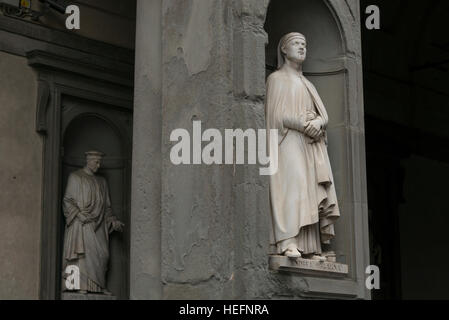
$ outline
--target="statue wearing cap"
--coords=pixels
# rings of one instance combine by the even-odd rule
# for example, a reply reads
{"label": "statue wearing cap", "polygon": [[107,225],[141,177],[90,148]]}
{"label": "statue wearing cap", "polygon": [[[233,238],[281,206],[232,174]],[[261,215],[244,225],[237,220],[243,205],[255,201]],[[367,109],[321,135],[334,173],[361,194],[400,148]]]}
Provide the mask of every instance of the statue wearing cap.
{"label": "statue wearing cap", "polygon": [[302,72],[302,65],[306,57],[306,39],[302,34],[294,32],[286,35],[280,40],[278,47],[278,70],[270,75],[267,81],[266,106],[267,129],[277,129],[279,145],[269,144],[269,150],[278,149],[278,171],[270,177],[270,193],[272,220],[271,243],[276,254],[296,258],[300,257],[317,260],[327,260],[323,255],[322,244],[328,244],[334,236],[334,222],[340,215],[327,148],[326,129],[328,122],[328,115],[321,99],[313,84],[306,79]]}
{"label": "statue wearing cap", "polygon": [[[109,234],[115,231],[122,231],[124,225],[113,216],[107,182],[103,177],[96,175],[105,154],[97,151],[90,151],[86,153],[86,167],[70,174],[63,200],[63,211],[66,223],[64,238],[63,261],[63,290],[76,290],[82,293],[109,293],[106,287],[106,273],[108,268],[109,252]],[[65,271],[68,266],[76,266],[79,270],[79,286],[67,288],[64,279],[67,275]]]}

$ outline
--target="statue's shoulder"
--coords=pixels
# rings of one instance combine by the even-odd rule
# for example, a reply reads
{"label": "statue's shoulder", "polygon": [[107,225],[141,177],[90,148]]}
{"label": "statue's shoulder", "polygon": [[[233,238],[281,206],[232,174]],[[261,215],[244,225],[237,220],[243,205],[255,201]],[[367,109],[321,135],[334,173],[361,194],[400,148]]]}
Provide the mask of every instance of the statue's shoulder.
{"label": "statue's shoulder", "polygon": [[68,183],[72,184],[74,183],[76,184],[81,182],[83,174],[84,174],[82,169],[81,169],[74,171],[70,173],[68,179]]}
{"label": "statue's shoulder", "polygon": [[72,178],[79,178],[83,176],[84,174],[83,169],[79,169],[75,171],[74,170],[71,174],[70,172],[69,179]]}
{"label": "statue's shoulder", "polygon": [[274,72],[270,74],[270,75],[267,79],[267,83],[269,83],[284,79],[285,79],[286,76],[285,73],[280,70],[278,70]]}
{"label": "statue's shoulder", "polygon": [[307,86],[309,90],[311,90],[315,92],[317,91],[315,85],[308,79],[303,75],[301,78]]}
{"label": "statue's shoulder", "polygon": [[267,91],[267,95],[275,94],[276,95],[281,93],[287,87],[288,81],[288,80],[285,75],[281,70],[280,70],[273,72],[267,79],[266,85]]}
{"label": "statue's shoulder", "polygon": [[301,78],[303,81],[313,86],[313,84],[306,76],[302,75]]}

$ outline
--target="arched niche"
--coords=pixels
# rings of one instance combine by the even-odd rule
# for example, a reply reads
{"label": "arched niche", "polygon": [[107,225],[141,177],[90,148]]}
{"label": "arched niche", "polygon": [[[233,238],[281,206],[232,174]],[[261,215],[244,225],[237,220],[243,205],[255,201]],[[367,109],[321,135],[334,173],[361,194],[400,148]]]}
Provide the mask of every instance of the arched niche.
{"label": "arched niche", "polygon": [[[352,181],[353,171],[358,167],[351,168],[350,163],[358,161],[352,153],[351,131],[349,129],[351,106],[355,105],[359,97],[354,91],[349,94],[351,85],[349,81],[354,81],[357,73],[348,63],[345,35],[338,19],[339,14],[335,11],[335,1],[315,0],[271,0],[268,6],[264,28],[268,36],[268,43],[266,47],[266,77],[277,69],[277,47],[281,37],[290,32],[299,32],[305,35],[307,42],[307,59],[304,65],[304,74],[316,87],[323,101],[329,115],[328,138],[329,143],[328,149],[334,177],[341,214],[336,226],[336,237],[332,242],[331,246],[326,248],[337,252],[337,261],[349,265],[349,278],[356,279],[358,270],[354,248],[357,238],[355,230],[360,226],[355,226],[354,205],[356,198],[355,189]],[[341,11],[349,9],[341,5],[336,8]],[[351,74],[352,80],[348,74],[350,69]]]}
{"label": "arched niche", "polygon": [[[66,113],[68,119],[63,125],[62,186],[62,194],[64,194],[68,178],[71,173],[85,166],[85,152],[91,150],[97,150],[105,153],[101,167],[97,174],[103,176],[108,182],[113,214],[127,226],[123,233],[114,232],[110,238],[110,257],[107,275],[107,288],[119,299],[128,299],[129,255],[129,195],[129,182],[128,155],[127,138],[113,119],[109,119],[105,114],[93,112],[84,112],[78,108],[69,108],[75,101],[65,101]],[[61,244],[64,236],[64,219],[61,219]]]}
{"label": "arched niche", "polygon": [[84,164],[84,152],[88,150],[99,150],[106,154],[105,160],[106,162],[111,159],[116,159],[121,157],[123,150],[123,142],[119,131],[111,124],[105,119],[95,114],[84,114],[77,117],[71,121],[66,130],[64,136],[64,159],[72,159],[83,164]]}
{"label": "arched niche", "polygon": [[308,0],[271,0],[267,10],[267,15],[264,27],[268,35],[268,43],[266,47],[266,55],[267,69],[271,71],[277,67],[277,46],[281,37],[287,33],[292,32],[299,32],[305,35],[307,39],[308,57],[304,65],[304,72],[309,73],[326,72],[335,71],[341,69],[342,65],[338,63],[344,53],[344,44],[340,29],[334,16],[329,7],[324,1]]}

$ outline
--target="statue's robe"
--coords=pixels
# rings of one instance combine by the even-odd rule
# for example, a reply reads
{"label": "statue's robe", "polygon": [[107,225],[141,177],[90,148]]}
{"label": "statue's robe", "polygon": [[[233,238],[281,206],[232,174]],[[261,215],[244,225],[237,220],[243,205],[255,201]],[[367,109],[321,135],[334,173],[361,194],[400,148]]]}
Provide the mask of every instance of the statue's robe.
{"label": "statue's robe", "polygon": [[[107,183],[103,177],[89,174],[83,169],[70,173],[67,185],[65,195],[63,199],[63,210],[66,221],[63,256],[63,273],[68,265],[77,265],[80,271],[80,290],[84,290],[90,292],[102,292],[106,287],[106,274],[108,266],[109,254],[109,235],[112,230],[112,221],[116,219],[112,215],[111,205]],[[88,222],[83,224],[79,218],[80,211],[87,211]]]}
{"label": "statue's robe", "polygon": [[328,116],[324,106],[314,86],[303,76],[296,76],[286,73],[282,69],[270,75],[267,81],[266,110],[266,116],[268,135],[271,129],[278,129],[278,145],[269,144],[269,153],[274,148],[278,148],[278,171],[270,177],[270,193],[272,220],[271,243],[274,247],[275,253],[282,254],[287,250],[289,244],[294,243],[303,254],[321,254],[321,243],[328,243],[335,236],[334,227],[335,220],[340,216],[330,163],[327,151],[327,140],[325,134],[315,141],[304,134],[304,126],[307,122],[307,118],[320,119],[324,134],[328,121]]}

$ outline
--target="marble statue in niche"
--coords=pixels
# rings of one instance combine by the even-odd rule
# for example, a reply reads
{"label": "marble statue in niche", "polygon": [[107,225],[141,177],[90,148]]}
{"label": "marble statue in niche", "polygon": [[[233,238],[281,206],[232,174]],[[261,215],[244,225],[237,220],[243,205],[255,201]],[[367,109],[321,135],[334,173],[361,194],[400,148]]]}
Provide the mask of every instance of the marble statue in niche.
{"label": "marble statue in niche", "polygon": [[266,108],[266,117],[268,133],[272,129],[278,129],[278,145],[269,145],[270,151],[276,147],[278,151],[278,172],[270,177],[270,191],[272,226],[271,231],[271,243],[275,248],[276,254],[290,257],[325,261],[327,256],[323,253],[322,244],[329,244],[331,239],[335,236],[334,223],[340,215],[327,148],[326,128],[328,123],[328,115],[321,99],[313,84],[306,79],[302,72],[302,65],[306,58],[306,39],[304,35],[294,32],[284,35],[278,44],[278,70],[270,75],[267,81]]}
{"label": "marble statue in niche", "polygon": [[[106,287],[106,276],[109,258],[109,235],[114,231],[122,232],[124,225],[112,213],[111,204],[107,181],[96,173],[100,167],[104,154],[97,151],[90,151],[85,153],[87,166],[70,174],[63,200],[63,211],[65,218],[65,226],[63,256],[63,291],[76,291],[83,294],[91,293],[110,294]],[[67,271],[74,267],[78,270],[75,274],[76,278],[74,286],[67,286]]]}

